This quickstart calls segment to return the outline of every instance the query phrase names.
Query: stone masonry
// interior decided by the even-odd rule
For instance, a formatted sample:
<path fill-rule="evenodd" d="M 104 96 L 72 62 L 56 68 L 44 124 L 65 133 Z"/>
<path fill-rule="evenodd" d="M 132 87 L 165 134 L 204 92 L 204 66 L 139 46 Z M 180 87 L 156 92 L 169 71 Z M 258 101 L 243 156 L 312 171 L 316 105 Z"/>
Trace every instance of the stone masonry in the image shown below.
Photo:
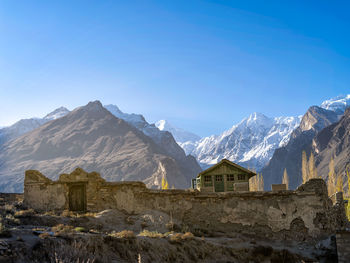
<path fill-rule="evenodd" d="M 151 210 L 157 210 L 168 214 L 175 219 L 186 224 L 191 231 L 195 232 L 210 233 L 211 231 L 222 232 L 227 234 L 240 232 L 274 238 L 293 239 L 323 238 L 335 233 L 337 229 L 345 227 L 346 221 L 343 205 L 334 205 L 328 197 L 326 183 L 321 179 L 312 179 L 294 191 L 289 190 L 272 192 L 241 192 L 219 193 L 202 193 L 196 190 L 155 190 L 146 188 L 145 184 L 141 182 L 107 182 L 96 172 L 88 173 L 78 167 L 70 174 L 62 174 L 56 182 L 47 178 L 38 171 L 30 170 L 25 172 L 24 193 L 24 201 L 25 205 L 38 211 L 47 211 L 52 210 L 61 211 L 70 209 L 69 193 L 71 187 L 77 184 L 83 184 L 85 190 L 86 210 L 96 212 L 108 209 L 119 209 L 131 214 L 139 213 Z"/>

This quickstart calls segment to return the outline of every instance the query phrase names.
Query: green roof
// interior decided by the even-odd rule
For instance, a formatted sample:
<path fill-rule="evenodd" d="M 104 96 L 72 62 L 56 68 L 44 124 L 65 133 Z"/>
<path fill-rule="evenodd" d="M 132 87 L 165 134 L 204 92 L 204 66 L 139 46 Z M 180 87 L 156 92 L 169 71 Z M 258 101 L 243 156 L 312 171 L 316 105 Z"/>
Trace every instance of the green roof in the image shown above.
<path fill-rule="evenodd" d="M 226 159 L 222 159 L 222 160 L 215 165 L 214 165 L 198 174 L 197 177 L 199 177 L 204 174 L 208 172 L 213 170 L 219 166 L 225 163 L 238 169 L 250 175 L 251 175 L 251 177 L 256 175 L 257 174 L 241 166 L 230 161 Z"/>

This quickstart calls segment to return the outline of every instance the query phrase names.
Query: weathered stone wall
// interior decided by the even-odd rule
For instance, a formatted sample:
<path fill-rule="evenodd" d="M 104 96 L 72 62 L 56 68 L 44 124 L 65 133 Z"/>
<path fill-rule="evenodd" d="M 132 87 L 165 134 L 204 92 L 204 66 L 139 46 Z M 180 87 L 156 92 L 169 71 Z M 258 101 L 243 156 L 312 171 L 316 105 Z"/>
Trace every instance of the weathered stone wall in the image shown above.
<path fill-rule="evenodd" d="M 338 257 L 338 262 L 341 263 L 346 263 L 350 262 L 350 232 L 345 231 L 341 231 L 336 234 L 337 251 Z"/>
<path fill-rule="evenodd" d="M 76 169 L 71 175 L 61 175 L 57 182 L 51 181 L 36 171 L 26 171 L 24 198 L 26 205 L 37 210 L 58 210 L 69 209 L 68 198 L 69 184 L 76 182 L 86 182 L 86 189 L 87 209 L 91 211 L 99 211 L 107 209 L 115 209 L 124 210 L 129 213 L 140 213 L 149 210 L 156 210 L 164 212 L 181 222 L 192 231 L 209 233 L 213 230 L 227 234 L 237 232 L 250 233 L 255 235 L 260 234 L 267 237 L 296 238 L 303 239 L 313 237 L 320 237 L 335 233 L 337 226 L 341 227 L 345 225 L 345 219 L 342 205 L 334 205 L 328 197 L 326 183 L 321 179 L 312 179 L 295 191 L 223 193 L 204 193 L 192 190 L 156 190 L 148 189 L 142 182 L 125 182 L 111 183 L 104 180 L 96 173 L 87 173 L 80 169 Z"/>

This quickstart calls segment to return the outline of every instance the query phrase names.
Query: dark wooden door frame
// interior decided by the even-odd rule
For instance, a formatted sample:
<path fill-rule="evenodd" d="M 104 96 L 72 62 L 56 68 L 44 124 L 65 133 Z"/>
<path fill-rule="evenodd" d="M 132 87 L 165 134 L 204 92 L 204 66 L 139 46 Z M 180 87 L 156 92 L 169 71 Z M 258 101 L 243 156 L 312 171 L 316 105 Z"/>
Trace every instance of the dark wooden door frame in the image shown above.
<path fill-rule="evenodd" d="M 71 191 L 72 187 L 80 186 L 83 187 L 83 210 L 79 211 L 75 211 L 78 212 L 85 212 L 87 209 L 87 204 L 86 187 L 86 182 L 76 182 L 72 183 L 68 183 L 69 191 L 68 196 L 68 200 L 69 210 L 72 211 L 73 211 L 71 207 L 71 201 L 72 195 L 71 197 L 72 192 Z"/>

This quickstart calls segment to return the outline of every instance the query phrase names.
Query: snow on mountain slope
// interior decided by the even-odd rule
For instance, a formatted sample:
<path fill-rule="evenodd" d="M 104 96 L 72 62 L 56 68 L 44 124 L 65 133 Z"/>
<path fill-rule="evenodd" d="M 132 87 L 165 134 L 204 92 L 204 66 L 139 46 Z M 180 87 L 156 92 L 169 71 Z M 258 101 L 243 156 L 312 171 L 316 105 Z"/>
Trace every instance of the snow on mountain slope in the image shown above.
<path fill-rule="evenodd" d="M 350 107 L 350 94 L 346 95 L 344 95 L 338 96 L 334 98 L 327 100 L 322 103 L 320 107 L 325 109 L 333 111 L 338 112 L 341 114 L 343 114 L 344 113 L 346 108 L 349 107 Z"/>
<path fill-rule="evenodd" d="M 164 120 L 161 120 L 157 122 L 156 121 L 155 125 L 159 130 L 164 131 L 169 131 L 174 136 L 175 140 L 179 143 L 183 143 L 191 141 L 194 142 L 200 140 L 200 138 L 199 136 L 195 134 L 176 127 L 170 124 L 168 121 Z"/>
<path fill-rule="evenodd" d="M 62 117 L 66 115 L 70 112 L 67 108 L 63 107 L 59 107 L 61 108 L 58 108 L 52 112 L 46 115 L 43 119 L 48 120 L 48 121 L 57 119 Z"/>
<path fill-rule="evenodd" d="M 243 165 L 260 170 L 271 158 L 275 149 L 284 145 L 288 142 L 291 133 L 300 123 L 301 117 L 282 117 L 270 118 L 260 113 L 252 113 L 249 117 L 242 120 L 239 124 L 235 125 L 230 129 L 219 135 L 213 135 L 192 143 L 187 142 L 180 145 L 185 149 L 186 153 L 195 156 L 203 168 L 213 164 L 222 159 L 225 158 Z"/>
<path fill-rule="evenodd" d="M 111 105 L 104 105 L 105 108 L 118 118 L 122 119 L 135 127 L 144 133 L 145 135 L 149 137 L 161 148 L 170 156 L 179 162 L 180 165 L 192 163 L 193 174 L 197 174 L 201 170 L 197 162 L 193 156 L 187 156 L 184 150 L 179 146 L 170 132 L 166 131 L 162 131 L 157 128 L 154 124 L 149 124 L 142 115 L 138 114 L 130 114 L 122 112 L 117 106 L 109 104 Z"/>
<path fill-rule="evenodd" d="M 22 119 L 10 126 L 1 128 L 0 131 L 0 145 L 8 141 L 16 138 L 41 126 L 47 122 L 64 116 L 70 112 L 69 110 L 63 107 L 61 107 L 48 114 L 43 118 L 38 118 Z"/>

